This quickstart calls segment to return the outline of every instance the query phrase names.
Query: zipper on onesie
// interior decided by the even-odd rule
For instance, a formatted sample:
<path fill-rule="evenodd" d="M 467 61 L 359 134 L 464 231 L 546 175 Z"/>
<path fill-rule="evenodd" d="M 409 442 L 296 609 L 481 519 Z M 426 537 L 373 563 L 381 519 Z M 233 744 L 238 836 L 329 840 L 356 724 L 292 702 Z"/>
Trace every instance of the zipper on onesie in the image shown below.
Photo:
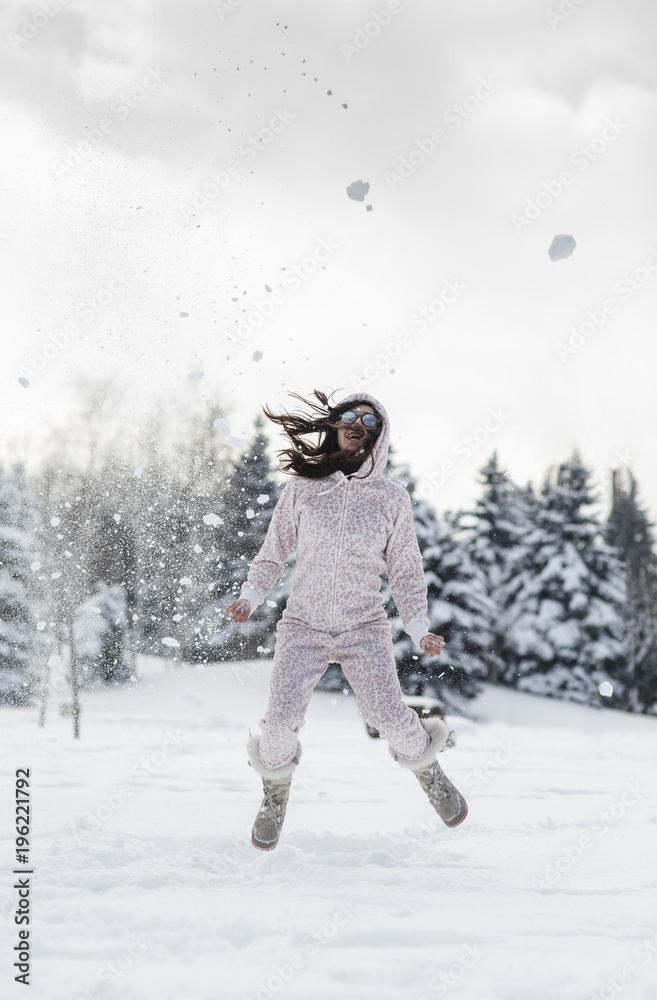
<path fill-rule="evenodd" d="M 334 573 L 332 593 L 331 612 L 330 618 L 331 624 L 331 628 L 335 630 L 335 620 L 334 616 L 335 600 L 335 593 L 338 567 L 340 555 L 342 534 L 345 517 L 349 489 L 353 481 L 347 478 L 340 525 L 338 539 L 336 558 Z"/>

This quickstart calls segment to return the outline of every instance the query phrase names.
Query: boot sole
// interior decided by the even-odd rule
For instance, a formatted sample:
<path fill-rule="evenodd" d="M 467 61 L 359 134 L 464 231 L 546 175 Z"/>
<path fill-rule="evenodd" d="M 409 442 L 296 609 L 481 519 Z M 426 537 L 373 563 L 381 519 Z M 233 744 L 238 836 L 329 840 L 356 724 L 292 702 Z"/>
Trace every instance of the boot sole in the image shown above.
<path fill-rule="evenodd" d="M 446 823 L 445 825 L 450 828 L 454 828 L 461 824 L 464 821 L 468 814 L 468 808 L 466 803 L 466 809 L 463 817 L 456 822 Z"/>
<path fill-rule="evenodd" d="M 278 844 L 278 840 L 270 846 L 266 846 L 264 843 L 257 841 L 252 834 L 251 841 L 253 846 L 257 849 L 263 851 L 270 851 L 274 849 Z"/>

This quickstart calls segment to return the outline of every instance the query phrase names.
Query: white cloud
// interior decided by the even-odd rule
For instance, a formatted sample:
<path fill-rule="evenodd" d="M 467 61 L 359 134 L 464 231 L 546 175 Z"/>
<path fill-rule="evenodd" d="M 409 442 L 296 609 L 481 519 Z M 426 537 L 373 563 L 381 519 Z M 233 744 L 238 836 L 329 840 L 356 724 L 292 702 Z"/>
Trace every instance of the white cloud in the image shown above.
<path fill-rule="evenodd" d="M 645 286 L 569 364 L 559 362 L 553 343 L 603 298 L 620 275 L 640 264 L 653 240 L 656 68 L 649 27 L 657 16 L 651 5 L 588 1 L 554 32 L 545 19 L 545 0 L 468 1 L 452 7 L 410 5 L 355 58 L 347 61 L 339 48 L 371 15 L 371 5 L 287 3 L 285 15 L 262 0 L 247 0 L 222 20 L 211 9 L 178 3 L 69 5 L 0 71 L 5 97 L 2 178 L 7 197 L 0 244 L 10 295 L 5 295 L 1 419 L 20 434 L 53 421 L 76 376 L 115 373 L 140 397 L 179 391 L 189 371 L 202 370 L 236 410 L 230 424 L 245 432 L 264 401 L 276 409 L 293 405 L 286 392 L 351 387 L 351 379 L 450 278 L 459 277 L 468 291 L 421 335 L 369 387 L 390 411 L 399 455 L 409 459 L 420 481 L 491 406 L 503 401 L 515 418 L 499 434 L 500 453 L 521 482 L 580 445 L 604 471 L 616 447 L 631 447 L 644 496 L 657 491 L 649 422 L 636 413 L 649 394 L 657 284 Z M 223 336 L 311 253 L 319 238 L 332 237 L 339 246 L 238 349 L 229 348 Z M 19 369 L 125 266 L 134 276 L 25 389 L 17 383 Z M 447 140 L 394 191 L 388 190 L 383 174 L 439 124 L 446 128 Z M 183 221 L 179 206 L 216 171 L 238 157 L 240 172 L 194 219 Z M 520 234 L 510 218 L 565 168 L 574 182 Z M 615 115 L 628 126 L 588 170 L 575 173 L 570 157 Z M 165 80 L 123 120 L 111 109 L 118 94 L 137 84 L 148 66 L 161 67 Z M 55 179 L 53 165 L 107 115 L 114 125 L 71 172 Z M 459 128 L 450 128 L 444 114 L 468 97 L 487 73 L 501 84 Z M 238 149 L 285 107 L 295 117 L 249 160 Z M 445 487 L 445 503 L 455 506 L 476 492 L 476 461 Z M 553 264 L 546 251 L 558 232 L 573 232 L 578 246 L 571 258 Z M 345 187 L 359 178 L 372 185 L 364 204 L 348 199 Z M 21 18 L 16 9 L 5 17 L 5 30 Z"/>

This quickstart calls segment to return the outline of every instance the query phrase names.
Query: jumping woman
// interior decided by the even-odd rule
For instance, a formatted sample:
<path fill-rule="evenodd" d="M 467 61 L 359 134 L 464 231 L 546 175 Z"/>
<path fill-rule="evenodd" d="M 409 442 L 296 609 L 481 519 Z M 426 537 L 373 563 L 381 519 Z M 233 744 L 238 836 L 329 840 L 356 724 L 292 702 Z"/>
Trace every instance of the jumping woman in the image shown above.
<path fill-rule="evenodd" d="M 263 406 L 266 417 L 282 425 L 294 447 L 278 453 L 286 459 L 280 471 L 292 473 L 275 507 L 263 546 L 252 562 L 239 598 L 225 609 L 234 622 L 244 623 L 280 578 L 289 555 L 296 545 L 296 572 L 288 601 L 276 628 L 277 634 L 267 710 L 259 723 L 262 733 L 251 735 L 247 743 L 248 762 L 263 780 L 264 798 L 253 827 L 252 842 L 257 849 L 271 850 L 278 844 L 293 775 L 302 755 L 298 737 L 313 690 L 331 662 L 339 662 L 356 696 L 361 716 L 387 740 L 394 760 L 415 773 L 439 817 L 451 828 L 465 820 L 468 805 L 437 763 L 437 754 L 453 745 L 445 722 L 439 716 L 422 719 L 403 699 L 393 652 L 391 626 L 383 606 L 380 575 L 387 572 L 391 592 L 405 629 L 421 653 L 431 657 L 439 655 L 445 640 L 429 631 L 426 585 L 409 494 L 403 487 L 384 477 L 389 445 L 389 418 L 383 405 L 368 393 L 350 394 L 332 407 L 325 393 L 313 391 L 321 406 L 292 393 L 317 413 L 310 417 L 287 413 L 277 416 Z M 311 445 L 302 436 L 319 433 L 319 444 Z"/>

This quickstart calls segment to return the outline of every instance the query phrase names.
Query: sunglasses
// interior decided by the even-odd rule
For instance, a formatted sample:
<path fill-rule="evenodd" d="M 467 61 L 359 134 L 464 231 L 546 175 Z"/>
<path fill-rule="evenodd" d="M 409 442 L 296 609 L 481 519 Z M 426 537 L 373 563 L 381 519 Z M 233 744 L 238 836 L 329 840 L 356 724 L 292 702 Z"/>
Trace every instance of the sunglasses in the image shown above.
<path fill-rule="evenodd" d="M 379 426 L 379 418 L 374 414 L 367 412 L 360 414 L 352 410 L 347 410 L 340 415 L 340 419 L 344 424 L 349 425 L 354 424 L 358 419 L 360 417 L 362 423 L 365 427 L 372 428 Z"/>

